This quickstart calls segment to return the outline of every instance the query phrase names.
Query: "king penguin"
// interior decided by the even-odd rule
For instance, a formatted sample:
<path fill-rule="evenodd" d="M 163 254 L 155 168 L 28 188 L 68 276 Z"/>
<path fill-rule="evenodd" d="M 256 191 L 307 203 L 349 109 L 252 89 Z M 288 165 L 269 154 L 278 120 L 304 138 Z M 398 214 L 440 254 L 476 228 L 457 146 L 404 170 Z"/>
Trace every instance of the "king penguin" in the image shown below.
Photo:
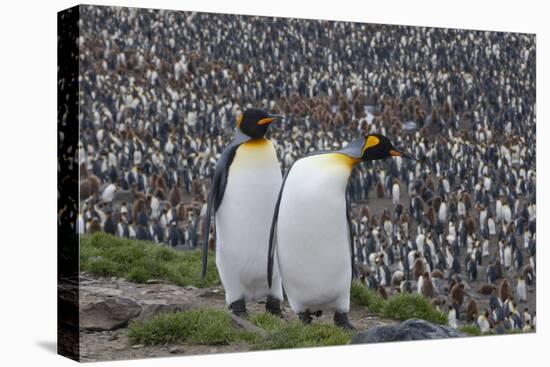
<path fill-rule="evenodd" d="M 268 278 L 270 285 L 278 263 L 287 298 L 292 309 L 305 324 L 310 323 L 313 315 L 320 315 L 323 311 L 334 312 L 334 324 L 347 330 L 354 328 L 348 318 L 350 302 L 350 290 L 354 257 L 350 213 L 350 204 L 346 194 L 346 189 L 351 172 L 355 164 L 366 161 L 377 160 L 393 156 L 411 157 L 395 148 L 387 137 L 376 134 L 371 134 L 355 140 L 341 150 L 315 152 L 296 160 L 287 172 L 281 188 L 275 209 L 270 234 L 270 246 L 268 256 Z"/>
<path fill-rule="evenodd" d="M 276 265 L 272 287 L 268 287 L 265 264 L 265 258 L 268 251 L 269 234 L 273 213 L 282 181 L 281 169 L 273 143 L 264 137 L 270 124 L 281 117 L 256 109 L 246 109 L 237 120 L 237 126 L 234 138 L 229 145 L 222 153 L 216 165 L 208 200 L 205 222 L 203 249 L 202 278 L 206 275 L 209 236 L 212 214 L 214 214 L 216 238 L 216 264 L 226 296 L 226 301 L 231 311 L 237 315 L 246 314 L 246 302 L 258 301 L 266 297 L 266 311 L 281 316 L 280 302 L 283 298 L 281 282 Z"/>

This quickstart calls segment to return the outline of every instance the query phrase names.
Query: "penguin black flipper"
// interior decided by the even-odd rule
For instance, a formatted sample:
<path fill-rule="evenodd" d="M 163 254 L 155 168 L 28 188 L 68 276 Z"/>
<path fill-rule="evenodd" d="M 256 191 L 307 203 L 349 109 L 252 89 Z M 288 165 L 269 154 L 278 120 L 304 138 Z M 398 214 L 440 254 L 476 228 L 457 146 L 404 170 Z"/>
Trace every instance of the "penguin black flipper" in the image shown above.
<path fill-rule="evenodd" d="M 294 163 L 299 160 L 295 160 L 291 165 L 287 171 L 283 179 L 280 190 L 274 210 L 274 214 L 270 231 L 269 241 L 268 258 L 268 270 L 267 268 L 268 284 L 270 289 L 272 285 L 273 271 L 274 262 L 275 244 L 275 232 L 277 224 L 280 204 L 286 180 L 294 164 Z"/>
<path fill-rule="evenodd" d="M 351 207 L 349 193 L 349 189 L 346 189 L 346 193 L 345 197 L 346 201 L 346 217 L 348 226 L 349 238 L 350 247 L 351 263 L 352 280 L 353 282 L 354 274 L 354 260 L 355 256 L 354 247 L 354 236 L 352 223 L 351 218 Z"/>
<path fill-rule="evenodd" d="M 207 208 L 204 225 L 204 235 L 202 261 L 202 269 L 201 276 L 203 280 L 205 276 L 207 268 L 208 246 L 212 215 L 216 213 L 222 202 L 227 182 L 229 170 L 235 156 L 236 152 L 240 145 L 251 139 L 238 130 L 237 131 L 235 137 L 228 146 L 222 153 L 217 163 L 213 177 L 210 190 L 208 197 Z"/>
<path fill-rule="evenodd" d="M 280 204 L 283 191 L 286 179 L 290 170 L 289 169 L 284 178 L 281 187 L 274 210 L 273 218 L 272 223 L 270 230 L 269 241 L 268 258 L 267 269 L 268 285 L 270 289 L 272 285 L 273 271 L 274 262 L 275 242 L 275 232 L 277 224 L 278 217 Z"/>

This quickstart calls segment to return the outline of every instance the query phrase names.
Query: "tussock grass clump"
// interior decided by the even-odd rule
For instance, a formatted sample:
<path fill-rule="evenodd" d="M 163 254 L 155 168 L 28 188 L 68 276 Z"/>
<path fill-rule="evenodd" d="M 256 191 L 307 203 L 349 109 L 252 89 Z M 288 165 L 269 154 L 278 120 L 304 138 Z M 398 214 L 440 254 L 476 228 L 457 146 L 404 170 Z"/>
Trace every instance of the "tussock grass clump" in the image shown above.
<path fill-rule="evenodd" d="M 386 300 L 385 300 L 376 292 L 368 288 L 357 281 L 353 281 L 351 286 L 350 293 L 351 302 L 356 305 L 363 306 L 367 308 L 371 313 L 380 314 L 383 310 L 386 304 Z"/>
<path fill-rule="evenodd" d="M 277 349 L 298 348 L 321 346 L 342 345 L 347 344 L 351 338 L 352 334 L 332 325 L 320 324 L 303 325 L 299 320 L 287 323 L 283 323 L 282 327 L 274 329 L 268 336 L 258 341 L 251 346 L 253 350 Z"/>
<path fill-rule="evenodd" d="M 388 318 L 400 320 L 405 320 L 413 318 L 422 319 L 436 324 L 447 325 L 448 321 L 446 315 L 439 311 L 425 298 L 421 295 L 415 294 L 400 293 L 389 298 L 382 312 L 382 316 Z"/>
<path fill-rule="evenodd" d="M 240 329 L 234 325 L 228 313 L 222 310 L 195 309 L 181 312 L 160 314 L 144 321 L 134 321 L 129 326 L 128 338 L 131 344 L 156 345 L 182 343 L 200 345 L 225 345 L 238 341 L 243 341 L 249 344 L 253 350 L 292 348 L 322 346 L 347 344 L 353 334 L 331 325 L 315 324 L 304 326 L 300 321 L 287 322 L 279 318 L 266 313 L 249 316 L 249 321 L 267 331 L 268 335 L 264 337 L 258 334 Z"/>
<path fill-rule="evenodd" d="M 282 329 L 286 323 L 284 320 L 267 312 L 263 312 L 265 313 L 256 314 L 249 316 L 248 320 L 255 325 L 269 332 Z"/>
<path fill-rule="evenodd" d="M 518 334 L 522 334 L 526 333 L 535 332 L 533 330 L 525 331 L 522 329 L 508 329 L 503 331 L 499 333 L 495 329 L 491 329 L 485 332 L 481 332 L 481 330 L 475 325 L 466 325 L 457 329 L 461 332 L 471 336 L 490 336 L 499 335 Z"/>
<path fill-rule="evenodd" d="M 195 309 L 182 312 L 160 314 L 148 320 L 132 322 L 129 327 L 128 337 L 131 344 L 158 345 L 169 343 L 186 343 L 204 345 L 226 345 L 236 340 L 255 340 L 252 336 L 243 331 L 239 330 L 234 326 L 230 317 L 225 311 L 218 310 Z"/>
<path fill-rule="evenodd" d="M 387 300 L 383 299 L 377 292 L 369 289 L 365 286 L 357 281 L 353 281 L 351 288 L 351 300 L 353 304 L 366 307 L 371 312 L 386 318 L 399 320 L 403 321 L 412 318 L 422 319 L 430 322 L 443 325 L 447 325 L 447 316 L 436 309 L 426 298 L 419 294 L 399 293 L 392 296 Z"/>
<path fill-rule="evenodd" d="M 143 283 L 150 279 L 159 279 L 169 281 L 181 286 L 193 285 L 199 287 L 208 287 L 220 284 L 214 261 L 209 261 L 206 276 L 204 280 L 200 278 L 202 254 L 200 250 L 177 251 L 169 247 L 146 241 L 133 240 L 116 237 L 103 232 L 99 232 L 89 236 L 82 236 L 80 243 L 80 266 L 82 271 L 86 271 L 99 276 L 113 276 L 122 277 L 137 283 Z M 215 256 L 211 254 L 211 260 Z"/>
<path fill-rule="evenodd" d="M 457 329 L 458 331 L 468 335 L 474 336 L 478 336 L 482 335 L 482 333 L 480 329 L 476 326 L 472 325 L 466 325 Z"/>

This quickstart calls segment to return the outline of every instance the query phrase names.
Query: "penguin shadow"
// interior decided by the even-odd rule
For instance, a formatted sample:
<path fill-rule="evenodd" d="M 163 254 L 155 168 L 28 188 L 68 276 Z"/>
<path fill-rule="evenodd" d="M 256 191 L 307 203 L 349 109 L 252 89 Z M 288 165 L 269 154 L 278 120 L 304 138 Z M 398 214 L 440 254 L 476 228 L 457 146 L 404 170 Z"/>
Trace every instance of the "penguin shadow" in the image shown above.
<path fill-rule="evenodd" d="M 36 341 L 36 345 L 40 347 L 44 350 L 48 352 L 53 354 L 57 354 L 57 343 L 56 341 L 48 340 L 42 340 L 40 341 Z"/>

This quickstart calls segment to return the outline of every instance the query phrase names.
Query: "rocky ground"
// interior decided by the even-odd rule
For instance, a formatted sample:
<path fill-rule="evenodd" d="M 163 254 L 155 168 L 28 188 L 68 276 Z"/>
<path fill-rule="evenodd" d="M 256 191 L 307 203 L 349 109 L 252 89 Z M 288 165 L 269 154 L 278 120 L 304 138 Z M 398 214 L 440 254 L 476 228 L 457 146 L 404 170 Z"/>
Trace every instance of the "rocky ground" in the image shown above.
<path fill-rule="evenodd" d="M 161 312 L 183 310 L 200 307 L 209 308 L 226 309 L 223 287 L 210 288 L 180 287 L 175 285 L 153 280 L 146 284 L 138 284 L 115 278 L 103 279 L 95 278 L 83 273 L 80 281 L 81 333 L 81 360 L 85 362 L 104 360 L 135 359 L 167 356 L 239 352 L 249 350 L 249 346 L 242 342 L 224 346 L 186 345 L 167 345 L 150 347 L 141 345 L 129 345 L 127 324 L 130 320 L 147 318 Z M 375 326 L 393 324 L 397 321 L 381 319 L 374 315 L 370 315 L 364 307 L 352 307 L 349 316 L 359 332 Z M 295 320 L 296 316 L 285 301 L 283 305 L 283 315 L 286 320 Z M 264 304 L 248 304 L 248 311 L 252 314 L 264 312 Z M 332 324 L 332 315 L 324 315 L 313 322 Z"/>

